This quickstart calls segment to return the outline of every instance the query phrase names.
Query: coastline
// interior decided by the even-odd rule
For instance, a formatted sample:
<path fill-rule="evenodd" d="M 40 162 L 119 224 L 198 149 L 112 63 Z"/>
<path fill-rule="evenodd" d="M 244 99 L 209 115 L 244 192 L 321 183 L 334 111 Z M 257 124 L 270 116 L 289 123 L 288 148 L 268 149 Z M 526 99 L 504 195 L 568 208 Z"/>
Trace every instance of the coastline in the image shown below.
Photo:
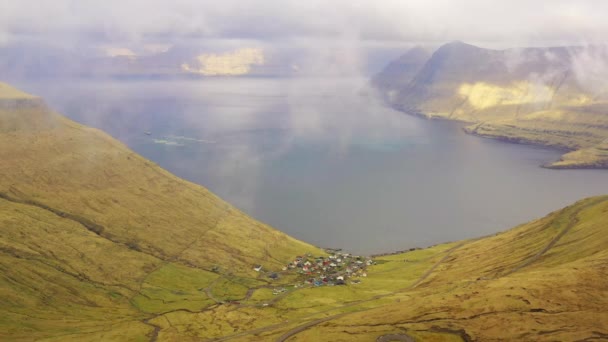
<path fill-rule="evenodd" d="M 583 150 L 585 148 L 576 148 L 562 144 L 556 143 L 547 143 L 540 141 L 529 139 L 519 136 L 494 135 L 479 133 L 477 129 L 481 123 L 479 122 L 458 119 L 449 117 L 428 115 L 423 112 L 402 108 L 386 103 L 387 106 L 405 114 L 412 116 L 429 120 L 451 121 L 461 123 L 466 126 L 461 128 L 466 134 L 481 138 L 490 139 L 506 143 L 547 148 L 563 153 L 560 159 L 541 164 L 539 167 L 553 170 L 604 170 L 608 169 L 608 161 L 603 162 L 599 160 L 593 162 L 583 161 L 577 162 L 573 160 L 570 164 L 564 165 L 559 163 L 564 161 L 563 156 L 569 153 Z"/>

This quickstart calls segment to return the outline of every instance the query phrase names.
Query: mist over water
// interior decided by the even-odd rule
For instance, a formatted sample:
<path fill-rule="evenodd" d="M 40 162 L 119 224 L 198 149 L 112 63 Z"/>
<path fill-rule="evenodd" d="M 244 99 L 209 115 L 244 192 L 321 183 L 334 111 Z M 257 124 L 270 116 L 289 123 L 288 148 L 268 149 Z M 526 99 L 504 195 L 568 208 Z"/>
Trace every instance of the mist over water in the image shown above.
<path fill-rule="evenodd" d="M 18 85 L 26 90 L 44 97 L 53 108 L 82 123 L 103 129 L 139 153 L 179 176 L 203 185 L 251 215 L 293 236 L 323 247 L 339 247 L 358 253 L 380 253 L 491 234 L 544 215 L 584 197 L 608 193 L 608 173 L 604 170 L 546 170 L 538 166 L 558 158 L 560 153 L 553 150 L 491 141 L 463 134 L 460 123 L 426 120 L 408 116 L 381 106 L 372 94 L 362 90 L 366 80 L 355 78 L 318 79 L 213 78 L 204 80 L 112 81 L 41 82 Z"/>

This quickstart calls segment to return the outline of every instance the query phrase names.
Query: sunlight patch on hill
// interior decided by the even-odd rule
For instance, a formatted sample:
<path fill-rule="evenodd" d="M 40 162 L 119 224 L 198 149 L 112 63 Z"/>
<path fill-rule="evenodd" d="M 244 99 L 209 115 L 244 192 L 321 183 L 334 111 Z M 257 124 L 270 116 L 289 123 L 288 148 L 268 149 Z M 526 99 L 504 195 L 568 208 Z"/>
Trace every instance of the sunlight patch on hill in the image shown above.
<path fill-rule="evenodd" d="M 470 105 L 477 109 L 483 109 L 501 105 L 510 105 L 525 104 L 551 101 L 554 91 L 552 88 L 544 85 L 530 83 L 526 81 L 513 83 L 511 86 L 506 87 L 498 85 L 490 84 L 484 82 L 468 83 L 461 84 L 458 89 L 458 93 L 461 97 L 466 99 Z"/>
<path fill-rule="evenodd" d="M 222 54 L 201 54 L 196 59 L 196 65 L 192 65 L 185 63 L 181 65 L 182 70 L 191 73 L 201 74 L 207 76 L 217 76 L 224 75 L 229 76 L 244 75 L 250 73 L 252 65 L 263 65 L 265 61 L 263 50 L 258 48 L 245 48 Z"/>

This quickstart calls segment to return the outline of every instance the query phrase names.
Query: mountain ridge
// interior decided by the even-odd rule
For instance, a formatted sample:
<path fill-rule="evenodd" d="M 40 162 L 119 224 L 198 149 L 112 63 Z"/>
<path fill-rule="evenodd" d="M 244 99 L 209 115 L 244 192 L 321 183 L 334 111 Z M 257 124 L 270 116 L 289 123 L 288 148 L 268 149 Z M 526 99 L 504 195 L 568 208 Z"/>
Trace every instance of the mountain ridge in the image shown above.
<path fill-rule="evenodd" d="M 382 86 L 382 79 L 390 79 L 389 73 L 399 76 L 399 68 L 390 65 L 375 77 L 373 83 L 389 105 L 399 110 L 429 118 L 442 118 L 467 122 L 474 124 L 465 129 L 468 133 L 507 141 L 557 147 L 571 151 L 581 150 L 586 152 L 569 154 L 559 161 L 544 166 L 554 168 L 605 168 L 608 160 L 601 146 L 608 135 L 608 89 L 593 69 L 595 64 L 608 62 L 606 50 L 603 46 L 586 46 L 490 50 L 459 42 L 452 42 L 439 47 L 415 73 L 406 74 L 399 82 L 392 80 L 389 86 Z"/>

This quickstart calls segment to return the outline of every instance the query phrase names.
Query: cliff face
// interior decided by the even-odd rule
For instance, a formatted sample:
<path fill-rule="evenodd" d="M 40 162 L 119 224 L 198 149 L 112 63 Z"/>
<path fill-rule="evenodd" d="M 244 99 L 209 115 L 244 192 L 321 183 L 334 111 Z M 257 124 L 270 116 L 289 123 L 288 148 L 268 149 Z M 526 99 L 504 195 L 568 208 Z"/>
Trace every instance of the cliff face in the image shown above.
<path fill-rule="evenodd" d="M 401 84 L 391 80 L 391 86 L 379 87 L 390 105 L 400 110 L 432 118 L 445 118 L 476 123 L 466 130 L 471 133 L 510 141 L 554 146 L 573 150 L 592 147 L 603 142 L 608 136 L 608 103 L 606 82 L 598 82 L 597 66 L 608 65 L 608 56 L 602 47 L 567 47 L 496 50 L 485 49 L 459 42 L 455 42 L 439 47 L 413 77 Z M 390 80 L 385 71 L 375 78 Z M 597 165 L 601 165 L 606 161 L 597 153 Z M 399 76 L 398 68 L 392 74 Z M 577 163 L 571 160 L 573 168 Z M 374 84 L 383 84 L 380 80 Z"/>

